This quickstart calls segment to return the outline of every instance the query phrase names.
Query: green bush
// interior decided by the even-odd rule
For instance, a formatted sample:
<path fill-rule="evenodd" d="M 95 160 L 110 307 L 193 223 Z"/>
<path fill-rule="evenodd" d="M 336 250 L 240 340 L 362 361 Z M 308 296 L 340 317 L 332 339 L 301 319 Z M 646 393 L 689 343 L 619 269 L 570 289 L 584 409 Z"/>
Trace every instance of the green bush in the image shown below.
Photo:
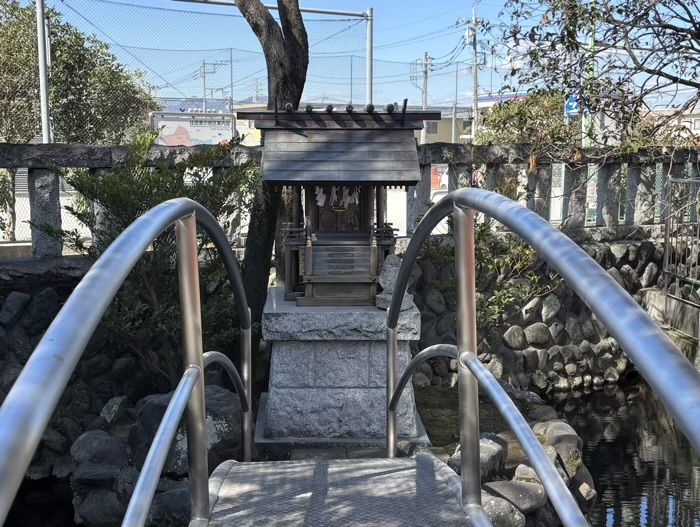
<path fill-rule="evenodd" d="M 480 223 L 475 221 L 475 255 L 477 299 L 477 326 L 483 339 L 494 331 L 501 331 L 504 327 L 503 314 L 512 305 L 522 306 L 533 297 L 543 295 L 555 288 L 559 282 L 558 277 L 549 272 L 543 259 L 528 245 L 515 235 L 503 231 L 493 219 L 487 218 Z M 420 257 L 442 266 L 455 266 L 454 240 L 451 234 L 432 238 L 424 246 Z M 497 187 L 496 191 L 512 199 L 523 199 L 518 193 L 517 179 L 505 177 L 496 181 Z M 446 299 L 451 299 L 456 289 L 456 282 L 452 280 L 436 280 L 431 284 L 425 284 L 441 291 Z M 453 227 L 450 221 L 450 233 Z"/>
<path fill-rule="evenodd" d="M 230 216 L 237 210 L 245 210 L 259 171 L 252 161 L 232 168 L 211 170 L 214 161 L 228 155 L 235 146 L 220 145 L 205 149 L 172 166 L 146 167 L 144 162 L 157 134 L 147 134 L 136 139 L 128 162 L 114 167 L 113 171 L 92 173 L 86 170 L 65 170 L 60 175 L 80 194 L 66 210 L 91 232 L 92 240 L 86 240 L 77 229 L 53 231 L 46 226 L 39 227 L 62 240 L 65 245 L 93 260 L 126 228 L 141 215 L 162 202 L 177 197 L 186 197 L 197 201 L 221 220 Z M 137 355 L 158 385 L 166 389 L 176 386 L 182 372 L 180 308 L 175 255 L 175 231 L 171 227 L 160 235 L 138 262 L 119 291 L 104 318 L 104 325 L 121 348 Z M 237 328 L 235 308 L 225 271 L 209 240 L 203 234 L 198 236 L 203 329 L 205 350 L 215 349 L 235 356 Z"/>

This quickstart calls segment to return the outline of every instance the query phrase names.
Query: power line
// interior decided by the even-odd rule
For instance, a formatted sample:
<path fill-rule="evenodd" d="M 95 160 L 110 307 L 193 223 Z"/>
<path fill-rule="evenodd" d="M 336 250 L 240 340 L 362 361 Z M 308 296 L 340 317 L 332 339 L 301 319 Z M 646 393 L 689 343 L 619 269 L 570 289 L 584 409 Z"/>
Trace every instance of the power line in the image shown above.
<path fill-rule="evenodd" d="M 66 6 L 69 9 L 86 22 L 106 36 L 112 43 L 114 45 L 121 48 L 139 63 L 152 73 L 174 89 L 188 100 L 195 101 L 195 99 L 186 95 L 177 88 L 161 75 L 148 66 L 148 65 L 132 53 L 119 44 L 109 35 L 103 30 L 71 6 L 66 3 L 65 0 L 61 0 Z"/>
<path fill-rule="evenodd" d="M 421 42 L 425 40 L 429 39 L 435 35 L 443 32 L 447 30 L 454 29 L 443 34 L 446 36 L 460 32 L 460 34 L 463 30 L 459 29 L 454 30 L 458 24 L 453 24 L 451 26 L 413 37 L 405 39 L 391 43 L 378 46 L 375 46 L 374 50 L 383 49 L 387 49 L 393 47 L 395 47 L 409 43 L 409 44 Z"/>
<path fill-rule="evenodd" d="M 144 10 L 161 11 L 171 12 L 175 13 L 194 14 L 213 17 L 222 17 L 235 18 L 243 20 L 246 18 L 242 15 L 238 15 L 226 13 L 214 13 L 203 11 L 198 11 L 187 9 L 181 9 L 142 5 L 125 2 L 119 2 L 111 0 L 86 0 L 92 2 L 116 5 L 117 6 L 122 6 L 140 8 Z M 318 22 L 356 21 L 356 18 L 345 18 L 341 19 L 337 18 L 314 18 L 309 21 Z M 272 13 L 273 17 L 278 18 L 277 13 Z M 228 7 L 236 7 L 234 3 Z M 67 0 L 61 0 L 64 4 Z"/>
<path fill-rule="evenodd" d="M 395 26 L 378 30 L 375 32 L 381 32 L 391 30 L 408 26 L 424 22 L 426 20 L 437 18 L 454 12 L 463 10 L 462 6 L 457 8 L 434 15 L 428 17 L 424 17 L 420 19 Z"/>
<path fill-rule="evenodd" d="M 460 37 L 452 50 L 444 55 L 443 55 L 439 57 L 432 57 L 433 60 L 438 60 L 438 61 L 456 52 L 460 46 L 464 46 L 464 38 Z"/>
<path fill-rule="evenodd" d="M 364 24 L 366 22 L 362 19 L 358 20 L 353 20 L 354 23 L 347 27 L 323 39 L 319 41 L 315 42 L 309 46 L 309 49 L 319 44 L 327 41 L 337 37 L 341 34 L 351 29 L 360 24 Z"/>

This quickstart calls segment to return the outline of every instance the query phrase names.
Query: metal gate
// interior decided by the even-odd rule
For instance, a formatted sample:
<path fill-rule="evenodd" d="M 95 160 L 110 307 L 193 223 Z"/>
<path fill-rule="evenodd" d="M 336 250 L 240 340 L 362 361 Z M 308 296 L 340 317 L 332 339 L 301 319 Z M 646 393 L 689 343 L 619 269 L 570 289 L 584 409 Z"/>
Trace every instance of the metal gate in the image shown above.
<path fill-rule="evenodd" d="M 700 268 L 698 261 L 700 254 L 700 223 L 698 219 L 700 204 L 700 179 L 687 179 L 669 178 L 667 187 L 668 213 L 666 220 L 663 269 L 665 289 L 668 295 L 682 302 L 700 308 Z"/>

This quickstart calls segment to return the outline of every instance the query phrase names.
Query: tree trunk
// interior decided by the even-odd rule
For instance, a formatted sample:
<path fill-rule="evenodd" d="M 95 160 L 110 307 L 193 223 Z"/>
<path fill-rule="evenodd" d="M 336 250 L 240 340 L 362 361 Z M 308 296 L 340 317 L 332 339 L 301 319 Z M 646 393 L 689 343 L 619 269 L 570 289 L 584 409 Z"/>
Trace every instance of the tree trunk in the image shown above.
<path fill-rule="evenodd" d="M 268 109 L 274 109 L 275 102 L 280 109 L 288 102 L 298 109 L 304 87 L 308 65 L 308 39 L 297 0 L 277 0 L 280 23 L 276 21 L 259 0 L 238 0 L 237 5 L 261 43 L 266 60 L 268 76 Z M 260 181 L 256 189 L 252 207 L 244 260 L 244 282 L 253 322 L 260 322 L 266 298 L 273 244 L 277 231 L 277 221 L 281 200 L 281 188 L 272 189 Z"/>
<path fill-rule="evenodd" d="M 5 184 L 8 192 L 4 206 L 6 214 L 6 219 L 4 231 L 4 241 L 8 241 L 11 242 L 16 241 L 16 197 L 15 193 L 16 169 L 4 169 L 2 172 L 2 177 L 7 181 L 2 183 Z"/>
<path fill-rule="evenodd" d="M 262 181 L 258 182 L 250 212 L 250 220 L 243 265 L 244 282 L 245 290 L 251 312 L 253 322 L 260 322 L 266 297 L 270 274 L 272 249 L 275 238 L 278 214 L 281 198 L 281 192 L 279 188 L 271 188 Z"/>

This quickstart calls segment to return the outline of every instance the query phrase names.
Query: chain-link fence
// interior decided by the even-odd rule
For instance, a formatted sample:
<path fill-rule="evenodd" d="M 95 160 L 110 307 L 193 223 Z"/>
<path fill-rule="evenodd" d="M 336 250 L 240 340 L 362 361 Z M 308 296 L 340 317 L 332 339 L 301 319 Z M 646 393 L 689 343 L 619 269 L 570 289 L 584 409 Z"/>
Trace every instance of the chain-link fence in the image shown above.
<path fill-rule="evenodd" d="M 178 107 L 204 109 L 208 99 L 216 109 L 230 102 L 235 107 L 248 104 L 265 104 L 267 87 L 265 59 L 258 40 L 246 21 L 234 7 L 215 7 L 192 3 L 158 2 L 158 7 L 102 0 L 49 0 L 47 5 L 59 12 L 64 21 L 108 44 L 117 61 L 132 71 L 142 72 L 144 82 L 152 88 L 157 98 L 182 102 Z M 304 13 L 304 18 L 309 40 L 310 61 L 303 100 L 313 102 L 363 102 L 365 98 L 365 71 L 366 21 L 362 18 L 334 17 Z"/>
<path fill-rule="evenodd" d="M 259 42 L 247 22 L 234 7 L 152 0 L 146 5 L 106 0 L 46 0 L 48 44 L 50 55 L 51 117 L 55 137 L 58 141 L 92 143 L 117 143 L 126 141 L 138 126 L 162 128 L 160 144 L 185 145 L 219 142 L 231 138 L 231 123 L 224 117 L 237 109 L 267 106 L 266 62 Z M 367 22 L 366 18 L 303 13 L 309 40 L 310 60 L 303 98 L 304 103 L 363 104 L 366 99 L 366 60 Z M 36 85 L 36 90 L 27 90 L 25 97 L 38 98 L 36 43 L 36 26 L 32 0 L 20 0 L 26 9 L 24 21 L 7 31 L 24 28 L 28 40 L 27 84 Z M 15 239 L 21 241 L 30 239 L 26 171 L 19 170 L 15 183 Z M 236 129 L 246 135 L 246 144 L 256 144 L 258 140 L 249 123 L 239 122 Z M 82 47 L 92 46 L 92 55 L 75 53 L 75 34 L 88 39 Z M 183 114 L 184 119 L 164 117 L 149 121 L 148 112 Z M 10 142 L 25 142 L 40 131 L 36 128 L 25 138 L 3 137 Z M 73 194 L 67 191 L 60 199 L 69 203 Z M 0 241 L 12 238 L 4 228 Z"/>

